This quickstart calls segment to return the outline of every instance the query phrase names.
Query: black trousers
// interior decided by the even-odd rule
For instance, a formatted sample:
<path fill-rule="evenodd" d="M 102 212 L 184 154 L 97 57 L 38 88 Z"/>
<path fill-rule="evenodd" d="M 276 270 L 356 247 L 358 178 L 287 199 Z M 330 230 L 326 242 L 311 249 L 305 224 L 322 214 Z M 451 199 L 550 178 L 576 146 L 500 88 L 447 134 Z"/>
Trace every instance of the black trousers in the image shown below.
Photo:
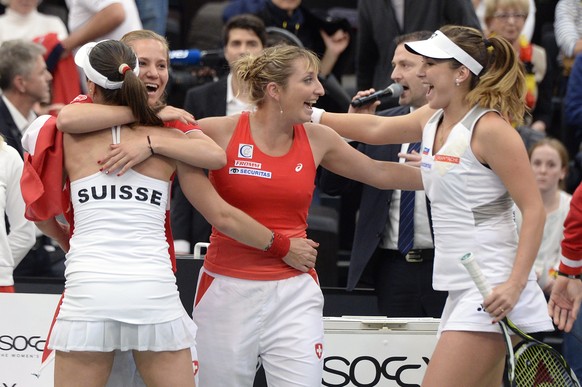
<path fill-rule="evenodd" d="M 377 248 L 370 260 L 363 274 L 363 280 L 370 283 L 375 290 L 378 300 L 378 307 L 380 314 L 389 317 L 430 317 L 439 318 L 442 313 L 448 292 L 436 291 L 432 288 L 433 261 L 434 255 L 434 249 L 412 250 L 408 255 L 408 259 L 396 250 Z"/>

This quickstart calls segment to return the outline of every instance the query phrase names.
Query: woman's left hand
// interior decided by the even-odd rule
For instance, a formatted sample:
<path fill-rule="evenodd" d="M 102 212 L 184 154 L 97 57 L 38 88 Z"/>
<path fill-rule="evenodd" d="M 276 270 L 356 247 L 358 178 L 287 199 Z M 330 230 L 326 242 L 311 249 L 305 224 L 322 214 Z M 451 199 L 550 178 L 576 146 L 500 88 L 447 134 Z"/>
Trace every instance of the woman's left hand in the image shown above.
<path fill-rule="evenodd" d="M 141 137 L 133 141 L 128 141 L 118 144 L 111 144 L 106 156 L 98 162 L 101 166 L 101 171 L 106 174 L 117 171 L 117 175 L 120 176 L 136 165 L 144 161 L 152 155 L 152 153 L 145 137 Z"/>

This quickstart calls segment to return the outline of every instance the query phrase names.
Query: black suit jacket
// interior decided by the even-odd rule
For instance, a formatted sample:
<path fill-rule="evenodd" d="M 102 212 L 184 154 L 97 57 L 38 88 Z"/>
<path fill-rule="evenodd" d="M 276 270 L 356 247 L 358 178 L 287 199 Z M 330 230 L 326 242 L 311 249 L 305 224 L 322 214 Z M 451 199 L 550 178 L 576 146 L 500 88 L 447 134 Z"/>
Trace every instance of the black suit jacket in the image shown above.
<path fill-rule="evenodd" d="M 175 240 L 185 240 L 190 242 L 191 246 L 191 252 L 196 242 L 208 242 L 211 231 L 211 226 L 206 220 L 191 204 L 187 199 L 181 189 L 178 179 L 176 179 L 173 190 L 173 195 L 171 203 L 171 221 L 173 236 Z M 215 82 L 211 82 L 191 88 L 187 91 L 184 103 L 184 109 L 193 114 L 196 119 L 215 116 L 226 116 L 227 77 L 225 76 Z"/>
<path fill-rule="evenodd" d="M 343 177 L 321 168 L 318 185 L 321 191 L 330 195 L 340 195 L 346 192 L 352 192 L 357 189 L 361 189 L 361 195 L 359 209 L 359 215 L 355 230 L 353 245 L 351 253 L 347 284 L 347 289 L 352 290 L 356 287 L 365 268 L 374 252 L 378 246 L 388 220 L 390 203 L 392 198 L 393 190 L 382 190 Z M 398 154 L 401 148 L 401 144 L 380 145 L 371 145 L 360 143 L 357 149 L 371 158 L 384 161 L 398 161 Z M 410 111 L 409 107 L 400 106 L 377 113 L 384 116 L 396 116 L 408 114 Z"/>
<path fill-rule="evenodd" d="M 196 119 L 217 116 L 226 116 L 226 110 L 227 82 L 227 77 L 225 76 L 216 81 L 203 84 L 192 88 L 187 91 L 184 103 L 184 109 L 193 114 Z"/>
<path fill-rule="evenodd" d="M 21 143 L 22 135 L 2 98 L 0 96 L 0 132 L 5 139 L 6 143 L 11 146 L 18 150 L 22 157 L 24 150 Z"/>
<path fill-rule="evenodd" d="M 466 25 L 480 29 L 480 25 L 473 6 L 471 0 L 404 0 L 404 16 L 403 29 L 397 23 L 391 0 L 358 0 L 358 25 L 356 62 L 357 90 L 363 90 L 373 87 L 377 90 L 385 88 L 390 81 L 389 77 L 392 71 L 391 61 L 396 47 L 394 40 L 397 36 L 407 33 L 423 30 L 434 31 L 446 24 Z"/>

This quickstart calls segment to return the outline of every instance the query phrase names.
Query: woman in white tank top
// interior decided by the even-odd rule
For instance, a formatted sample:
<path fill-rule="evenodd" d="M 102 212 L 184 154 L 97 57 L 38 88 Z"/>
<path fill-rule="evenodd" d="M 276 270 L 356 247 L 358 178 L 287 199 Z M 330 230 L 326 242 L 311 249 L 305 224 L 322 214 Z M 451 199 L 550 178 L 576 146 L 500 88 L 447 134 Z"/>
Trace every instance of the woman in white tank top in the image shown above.
<path fill-rule="evenodd" d="M 417 74 L 426 86 L 428 105 L 405 116 L 383 117 L 367 114 L 348 114 L 318 113 L 321 122 L 334 128 L 344 137 L 373 144 L 410 142 L 422 139 L 420 170 L 422 175 L 411 175 L 410 179 L 420 180 L 431 202 L 435 241 L 433 288 L 449 292 L 439 329 L 439 339 L 423 380 L 422 386 L 501 386 L 505 347 L 497 322 L 507 315 L 526 332 L 553 330 L 553 326 L 547 314 L 547 305 L 532 268 L 540 243 L 544 225 L 545 213 L 523 142 L 512 125 L 524 119 L 525 77 L 512 47 L 505 39 L 498 37 L 486 39 L 480 31 L 463 26 L 444 26 L 428 40 L 406 43 L 407 50 L 423 57 L 423 65 Z M 493 286 L 493 292 L 484 300 L 459 260 L 466 252 L 473 252 L 487 278 Z M 523 224 L 518 236 L 512 214 L 513 200 L 523 215 Z M 369 90 L 358 93 L 358 97 L 370 94 Z"/>

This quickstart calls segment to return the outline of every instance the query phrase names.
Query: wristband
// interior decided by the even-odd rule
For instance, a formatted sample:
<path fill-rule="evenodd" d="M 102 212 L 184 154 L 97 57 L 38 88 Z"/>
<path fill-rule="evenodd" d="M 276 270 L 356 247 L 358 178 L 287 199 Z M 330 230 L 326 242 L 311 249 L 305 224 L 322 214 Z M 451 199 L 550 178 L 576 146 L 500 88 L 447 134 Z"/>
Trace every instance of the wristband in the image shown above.
<path fill-rule="evenodd" d="M 558 276 L 568 277 L 566 278 L 573 279 L 578 279 L 578 280 L 582 279 L 582 276 L 580 275 L 575 275 L 569 274 L 559 271 L 557 273 Z"/>
<path fill-rule="evenodd" d="M 264 250 L 272 256 L 277 258 L 281 258 L 285 257 L 288 253 L 290 249 L 290 239 L 282 234 L 277 232 L 272 232 L 272 236 L 271 240 L 269 244 Z"/>
<path fill-rule="evenodd" d="M 155 155 L 155 153 L 152 146 L 149 134 L 147 137 L 148 145 L 149 148 L 151 152 L 151 155 Z"/>
<path fill-rule="evenodd" d="M 311 122 L 317 124 L 319 124 L 321 120 L 322 116 L 325 111 L 324 109 L 323 109 L 312 107 Z"/>

